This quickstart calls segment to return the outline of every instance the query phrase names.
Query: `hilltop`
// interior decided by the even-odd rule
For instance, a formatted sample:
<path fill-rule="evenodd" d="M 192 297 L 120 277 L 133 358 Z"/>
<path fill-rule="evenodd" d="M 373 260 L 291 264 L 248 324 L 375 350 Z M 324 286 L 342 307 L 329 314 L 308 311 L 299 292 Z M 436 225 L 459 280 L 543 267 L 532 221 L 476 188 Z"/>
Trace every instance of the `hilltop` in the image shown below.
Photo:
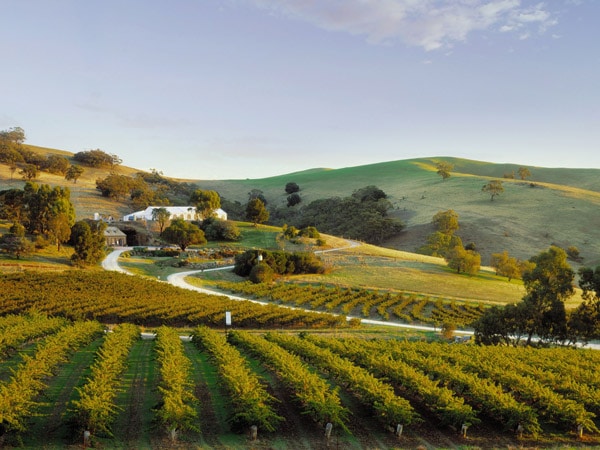
<path fill-rule="evenodd" d="M 505 250 L 517 258 L 526 259 L 554 245 L 563 247 L 576 246 L 580 251 L 583 265 L 594 266 L 600 264 L 600 219 L 598 212 L 600 201 L 600 169 L 551 168 L 527 166 L 532 175 L 525 180 L 503 178 L 506 174 L 517 173 L 520 166 L 515 164 L 503 164 L 446 157 L 429 157 L 334 169 L 319 168 L 267 178 L 238 180 L 175 180 L 195 184 L 200 188 L 215 190 L 225 199 L 245 204 L 252 189 L 260 189 L 270 206 L 286 207 L 287 194 L 284 189 L 287 182 L 295 182 L 300 186 L 301 206 L 318 199 L 350 196 L 354 190 L 373 184 L 385 192 L 394 206 L 392 215 L 405 223 L 405 230 L 393 239 L 383 243 L 385 247 L 411 252 L 424 243 L 426 236 L 432 232 L 431 219 L 436 212 L 452 209 L 459 215 L 460 229 L 457 233 L 465 244 L 473 242 L 481 254 L 483 265 L 488 264 L 490 255 Z M 78 218 L 92 217 L 95 212 L 119 217 L 131 211 L 131 206 L 102 197 L 96 187 L 96 179 L 106 177 L 109 170 L 87 168 L 77 183 L 68 182 L 61 176 L 42 173 L 36 182 L 69 187 Z M 12 180 L 7 165 L 0 165 L 0 189 L 23 186 L 24 182 L 16 177 Z M 502 179 L 504 192 L 491 201 L 489 195 L 480 190 L 491 179 Z M 443 180 L 436 172 L 436 163 L 443 160 L 455 165 L 450 178 Z M 70 152 L 27 145 L 33 151 L 73 157 Z M 133 175 L 141 170 L 119 165 L 118 174 Z"/>

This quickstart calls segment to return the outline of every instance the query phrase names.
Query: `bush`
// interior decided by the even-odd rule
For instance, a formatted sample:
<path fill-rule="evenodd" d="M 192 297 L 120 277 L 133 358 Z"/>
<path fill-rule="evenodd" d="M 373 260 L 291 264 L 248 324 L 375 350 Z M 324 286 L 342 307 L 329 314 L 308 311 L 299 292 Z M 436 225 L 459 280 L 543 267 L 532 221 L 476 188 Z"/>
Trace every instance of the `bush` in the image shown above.
<path fill-rule="evenodd" d="M 315 226 L 309 226 L 300 230 L 299 235 L 303 237 L 306 237 L 316 239 L 320 238 L 320 234 Z"/>
<path fill-rule="evenodd" d="M 325 272 L 325 267 L 321 259 L 312 253 L 304 252 L 267 251 L 268 250 L 249 250 L 235 257 L 235 266 L 233 272 L 240 276 L 248 276 L 255 266 L 260 264 L 259 257 L 259 252 L 262 257 L 262 263 L 267 265 L 273 270 L 275 274 L 282 275 L 313 273 L 321 274 Z"/>
<path fill-rule="evenodd" d="M 206 218 L 201 225 L 201 229 L 204 231 L 206 239 L 210 241 L 237 241 L 240 239 L 241 233 L 239 229 L 235 223 L 231 221 L 226 221 L 214 218 Z"/>
<path fill-rule="evenodd" d="M 569 246 L 566 251 L 567 254 L 569 258 L 570 259 L 574 261 L 579 261 L 582 259 L 580 255 L 579 249 L 575 246 Z"/>
<path fill-rule="evenodd" d="M 269 283 L 273 281 L 274 276 L 274 272 L 272 268 L 267 264 L 263 262 L 259 262 L 261 263 L 255 265 L 250 271 L 249 280 L 254 283 Z"/>
<path fill-rule="evenodd" d="M 301 203 L 301 198 L 299 194 L 295 193 L 293 193 L 287 197 L 287 206 L 290 207 L 294 206 L 300 203 Z"/>
<path fill-rule="evenodd" d="M 49 239 L 42 235 L 37 235 L 34 242 L 34 245 L 36 249 L 43 249 L 49 246 L 51 244 L 50 243 Z"/>
<path fill-rule="evenodd" d="M 95 150 L 84 151 L 76 153 L 73 157 L 74 160 L 86 166 L 99 168 L 104 167 L 113 167 L 120 164 L 121 162 L 120 158 L 116 155 L 107 153 L 101 150 L 97 149 Z"/>
<path fill-rule="evenodd" d="M 296 228 L 297 227 L 284 225 L 283 228 L 283 236 L 288 239 L 291 239 L 295 237 L 299 234 L 299 230 Z"/>
<path fill-rule="evenodd" d="M 442 326 L 441 330 L 442 336 L 446 339 L 451 340 L 454 336 L 454 331 L 455 333 L 457 327 L 454 323 L 447 321 L 442 324 Z"/>
<path fill-rule="evenodd" d="M 285 187 L 285 192 L 288 194 L 293 194 L 300 191 L 300 188 L 298 184 L 294 182 L 288 182 Z"/>

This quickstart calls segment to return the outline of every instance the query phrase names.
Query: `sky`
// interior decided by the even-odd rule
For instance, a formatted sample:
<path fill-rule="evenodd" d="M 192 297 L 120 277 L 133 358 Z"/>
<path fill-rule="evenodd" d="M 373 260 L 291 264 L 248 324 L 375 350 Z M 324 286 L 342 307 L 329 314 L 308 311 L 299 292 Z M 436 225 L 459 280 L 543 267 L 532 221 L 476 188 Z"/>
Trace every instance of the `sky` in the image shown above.
<path fill-rule="evenodd" d="M 144 170 L 156 169 L 171 177 L 199 180 L 262 178 L 314 168 L 338 168 L 421 157 L 450 156 L 491 162 L 550 167 L 600 168 L 600 0 L 55 0 L 1 0 L 0 27 L 0 131 L 19 126 L 26 131 L 26 143 L 75 152 L 97 149 L 120 156 L 124 165 Z"/>

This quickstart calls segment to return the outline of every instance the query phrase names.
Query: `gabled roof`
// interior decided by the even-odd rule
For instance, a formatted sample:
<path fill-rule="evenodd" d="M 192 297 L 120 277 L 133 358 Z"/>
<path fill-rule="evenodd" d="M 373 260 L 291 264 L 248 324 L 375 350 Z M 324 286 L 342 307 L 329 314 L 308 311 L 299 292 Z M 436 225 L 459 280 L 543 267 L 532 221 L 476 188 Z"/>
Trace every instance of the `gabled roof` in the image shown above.
<path fill-rule="evenodd" d="M 116 227 L 112 226 L 108 226 L 104 231 L 104 236 L 109 237 L 107 236 L 118 237 L 126 237 L 127 235 L 119 229 Z"/>

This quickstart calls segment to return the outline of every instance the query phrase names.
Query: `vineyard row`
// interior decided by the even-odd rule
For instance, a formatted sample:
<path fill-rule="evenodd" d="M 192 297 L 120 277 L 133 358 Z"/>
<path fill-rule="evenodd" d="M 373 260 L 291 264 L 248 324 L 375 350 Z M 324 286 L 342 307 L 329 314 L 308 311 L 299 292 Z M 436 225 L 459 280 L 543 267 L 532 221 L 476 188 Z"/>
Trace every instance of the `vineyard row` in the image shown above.
<path fill-rule="evenodd" d="M 237 431 L 255 426 L 262 432 L 278 432 L 283 422 L 277 400 L 269 393 L 264 371 L 273 374 L 297 401 L 298 409 L 322 428 L 330 423 L 343 432 L 352 433 L 348 405 L 343 398 L 349 394 L 367 411 L 381 422 L 381 429 L 417 431 L 426 417 L 436 417 L 438 427 L 469 427 L 475 430 L 480 422 L 501 423 L 510 433 L 519 430 L 533 437 L 552 429 L 568 433 L 580 428 L 598 434 L 598 423 L 595 413 L 600 407 L 597 397 L 583 398 L 586 383 L 598 378 L 596 368 L 600 362 L 597 352 L 571 349 L 520 349 L 396 341 L 388 339 L 335 338 L 306 333 L 269 332 L 263 335 L 240 330 L 224 334 L 202 326 L 196 329 L 192 342 L 207 355 L 219 374 L 220 388 L 226 394 L 230 428 Z M 38 409 L 48 377 L 78 349 L 101 335 L 102 327 L 98 322 L 82 321 L 64 325 L 39 339 L 31 356 L 24 356 L 11 377 L 0 382 L 0 430 L 16 433 L 25 431 Z M 208 405 L 196 396 L 194 366 L 175 328 L 159 327 L 154 347 L 155 363 L 159 373 L 157 385 L 160 401 L 152 411 L 163 434 L 174 440 L 182 433 L 202 433 L 201 413 Z M 124 324 L 105 334 L 90 373 L 71 401 L 71 409 L 76 412 L 81 428 L 94 436 L 111 437 L 113 421 L 121 407 L 116 399 L 121 386 L 121 376 L 129 363 L 128 353 L 139 337 L 139 328 Z M 559 360 L 569 361 L 573 370 L 571 379 L 567 366 L 552 363 Z M 20 325 L 8 319 L 0 324 L 6 329 Z M 250 361 L 260 361 L 260 371 Z M 18 355 L 12 355 L 3 364 L 7 364 Z"/>

